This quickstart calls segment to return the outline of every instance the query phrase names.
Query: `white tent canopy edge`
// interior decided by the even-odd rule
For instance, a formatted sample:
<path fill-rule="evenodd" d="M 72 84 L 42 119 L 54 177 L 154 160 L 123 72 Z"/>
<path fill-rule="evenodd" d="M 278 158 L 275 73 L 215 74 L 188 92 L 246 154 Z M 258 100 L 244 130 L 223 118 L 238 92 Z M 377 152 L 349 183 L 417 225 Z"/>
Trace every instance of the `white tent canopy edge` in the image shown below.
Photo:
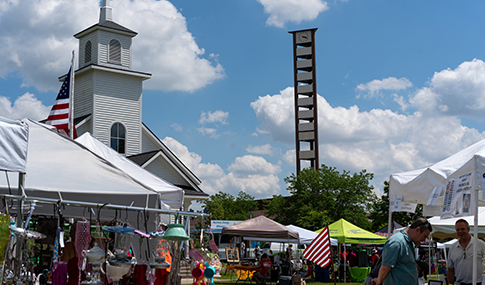
<path fill-rule="evenodd" d="M 0 117 L 0 170 L 25 173 L 26 171 L 28 136 L 29 129 L 26 123 L 19 121 L 15 121 Z"/>
<path fill-rule="evenodd" d="M 81 144 L 90 150 L 108 161 L 135 179 L 143 182 L 143 184 L 148 186 L 158 192 L 162 201 L 166 204 L 174 208 L 179 208 L 183 207 L 184 193 L 183 189 L 172 184 L 154 175 L 120 154 L 97 139 L 89 133 L 86 133 L 76 139 L 75 141 Z"/>

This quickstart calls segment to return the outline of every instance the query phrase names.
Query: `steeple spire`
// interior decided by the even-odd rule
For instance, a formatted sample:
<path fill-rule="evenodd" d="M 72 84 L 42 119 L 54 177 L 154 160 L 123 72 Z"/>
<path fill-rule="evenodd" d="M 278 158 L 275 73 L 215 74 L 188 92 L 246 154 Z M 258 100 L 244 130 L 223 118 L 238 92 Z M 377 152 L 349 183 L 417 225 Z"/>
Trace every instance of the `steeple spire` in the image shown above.
<path fill-rule="evenodd" d="M 110 6 L 109 8 L 109 0 L 103 0 L 102 6 L 100 9 L 100 15 L 99 22 L 102 22 L 106 20 L 111 21 L 112 21 L 112 10 Z"/>

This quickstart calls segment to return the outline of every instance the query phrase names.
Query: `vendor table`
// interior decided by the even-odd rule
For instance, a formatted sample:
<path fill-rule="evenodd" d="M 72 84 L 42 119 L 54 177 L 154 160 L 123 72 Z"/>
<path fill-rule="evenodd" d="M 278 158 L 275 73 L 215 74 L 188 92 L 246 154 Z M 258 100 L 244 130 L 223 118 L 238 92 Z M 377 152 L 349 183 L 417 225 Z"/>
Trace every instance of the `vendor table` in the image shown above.
<path fill-rule="evenodd" d="M 352 282 L 364 282 L 366 278 L 369 274 L 371 270 L 371 267 L 351 267 L 350 269 L 350 273 Z"/>
<path fill-rule="evenodd" d="M 235 265 L 226 266 L 228 270 L 236 270 L 237 272 L 238 279 L 237 279 L 236 283 L 239 281 L 244 281 L 244 282 L 248 281 L 252 284 L 252 279 L 253 273 L 259 270 L 259 266 L 243 266 Z"/>

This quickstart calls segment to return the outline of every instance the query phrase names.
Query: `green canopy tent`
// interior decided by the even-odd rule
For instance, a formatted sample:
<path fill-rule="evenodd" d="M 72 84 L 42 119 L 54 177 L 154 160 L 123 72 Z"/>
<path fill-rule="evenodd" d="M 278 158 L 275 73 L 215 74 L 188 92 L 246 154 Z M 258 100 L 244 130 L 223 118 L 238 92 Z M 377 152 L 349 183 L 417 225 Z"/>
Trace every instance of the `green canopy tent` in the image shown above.
<path fill-rule="evenodd" d="M 339 246 L 339 252 L 340 250 L 340 244 L 344 244 L 344 252 L 345 250 L 345 244 L 366 244 L 377 245 L 384 244 L 387 240 L 387 238 L 370 232 L 358 227 L 347 221 L 343 219 L 341 219 L 329 225 L 329 233 L 330 237 L 338 240 Z M 370 267 L 362 268 L 354 267 L 350 269 L 350 273 L 353 281 L 363 282 L 370 271 Z M 346 282 L 347 276 L 347 271 L 343 269 L 344 282 Z M 323 229 L 322 229 L 315 231 L 320 233 Z"/>
<path fill-rule="evenodd" d="M 347 221 L 343 219 L 341 219 L 329 225 L 329 233 L 330 237 L 337 239 L 339 243 L 350 244 L 370 244 L 377 245 L 384 244 L 387 240 L 387 238 L 370 232 L 358 227 Z M 315 231 L 320 233 L 323 229 L 322 229 Z"/>

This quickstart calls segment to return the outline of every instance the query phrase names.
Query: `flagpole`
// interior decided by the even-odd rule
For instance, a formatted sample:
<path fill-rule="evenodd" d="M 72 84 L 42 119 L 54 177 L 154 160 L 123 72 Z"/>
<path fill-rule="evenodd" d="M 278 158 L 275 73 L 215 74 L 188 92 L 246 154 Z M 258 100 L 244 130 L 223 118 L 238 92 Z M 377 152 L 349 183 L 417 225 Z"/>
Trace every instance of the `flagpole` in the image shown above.
<path fill-rule="evenodd" d="M 75 67 L 74 69 L 75 54 L 75 50 L 73 50 L 72 53 L 71 68 L 71 72 L 70 77 L 71 75 L 70 82 L 70 97 L 69 95 L 70 101 L 69 120 L 69 128 L 70 138 L 74 140 L 74 120 L 73 107 L 74 99 L 73 101 L 74 93 L 74 73 Z"/>
<path fill-rule="evenodd" d="M 336 285 L 336 278 L 334 264 L 333 262 L 334 258 L 333 250 L 331 245 L 330 234 L 329 237 L 330 249 L 331 257 L 331 261 L 330 265 L 332 270 L 333 279 L 334 281 L 334 285 Z M 328 227 L 328 223 L 327 221 L 326 226 L 328 231 L 330 231 Z"/>

